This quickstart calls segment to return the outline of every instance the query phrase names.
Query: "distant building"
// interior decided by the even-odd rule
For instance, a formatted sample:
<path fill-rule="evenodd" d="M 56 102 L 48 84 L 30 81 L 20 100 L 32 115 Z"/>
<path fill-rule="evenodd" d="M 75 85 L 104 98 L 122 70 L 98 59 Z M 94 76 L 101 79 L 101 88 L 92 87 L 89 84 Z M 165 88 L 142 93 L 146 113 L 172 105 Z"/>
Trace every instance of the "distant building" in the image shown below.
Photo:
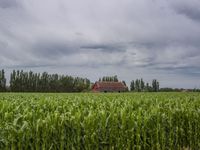
<path fill-rule="evenodd" d="M 95 82 L 95 83 L 92 87 L 92 91 L 95 92 L 124 92 L 128 90 L 128 87 L 121 82 L 105 81 L 101 81 L 103 82 Z"/>

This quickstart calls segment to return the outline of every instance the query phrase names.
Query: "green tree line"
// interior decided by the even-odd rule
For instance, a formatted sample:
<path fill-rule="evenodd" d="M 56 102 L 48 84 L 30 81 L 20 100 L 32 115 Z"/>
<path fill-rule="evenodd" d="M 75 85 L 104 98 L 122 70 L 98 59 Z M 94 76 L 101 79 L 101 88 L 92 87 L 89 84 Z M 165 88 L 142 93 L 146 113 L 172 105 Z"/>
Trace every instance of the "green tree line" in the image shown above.
<path fill-rule="evenodd" d="M 153 79 L 151 84 L 147 83 L 149 82 L 145 83 L 142 78 L 140 79 L 132 80 L 130 86 L 130 91 L 141 92 L 158 92 L 159 90 L 159 82 L 155 79 Z"/>
<path fill-rule="evenodd" d="M 74 77 L 66 75 L 50 74 L 46 72 L 40 73 L 35 73 L 31 71 L 27 72 L 25 72 L 22 70 L 13 70 L 11 74 L 10 75 L 10 85 L 6 87 L 6 83 L 5 72 L 6 71 L 2 70 L 0 72 L 0 92 L 10 91 L 11 92 L 76 92 L 89 91 L 91 86 L 90 80 L 86 78 Z M 130 86 L 130 91 L 141 92 L 155 92 L 159 91 L 159 83 L 155 78 L 152 82 L 152 85 L 149 84 L 144 82 L 143 79 L 135 79 L 137 80 L 132 80 Z M 115 76 L 105 76 L 99 79 L 100 82 L 119 82 L 117 75 L 113 75 Z M 126 85 L 126 81 L 122 81 L 124 85 Z"/>
<path fill-rule="evenodd" d="M 7 82 L 4 69 L 3 69 L 1 70 L 0 71 L 0 92 L 7 92 L 5 91 L 12 92 L 77 92 L 90 91 L 91 89 L 91 83 L 89 79 L 85 78 L 68 76 L 69 75 L 50 74 L 46 72 L 40 73 L 35 73 L 31 71 L 27 72 L 26 72 L 22 70 L 13 70 L 10 75 L 10 84 L 8 85 L 5 83 Z M 198 92 L 200 91 L 200 89 L 182 89 L 184 88 L 179 89 L 167 88 L 169 87 L 164 88 L 160 88 L 160 85 L 157 79 L 153 79 L 151 83 L 145 82 L 142 78 L 140 79 L 132 80 L 130 84 L 130 91 L 137 92 L 159 92 L 157 91 L 164 92 L 179 92 L 183 91 Z M 119 82 L 117 75 L 113 75 L 115 76 L 105 76 L 101 78 L 99 78 L 99 82 Z M 123 84 L 126 85 L 126 81 L 122 81 Z"/>
<path fill-rule="evenodd" d="M 101 78 L 99 78 L 99 82 L 118 82 L 119 81 L 117 75 L 113 75 L 115 76 L 105 76 Z"/>
<path fill-rule="evenodd" d="M 26 72 L 25 72 L 22 70 L 13 70 L 13 71 L 10 76 L 10 82 L 9 91 L 14 92 L 79 92 L 86 91 L 90 89 L 90 80 L 86 78 L 74 77 L 66 75 L 50 74 L 46 73 L 48 72 L 38 73 L 33 73 L 32 71 Z"/>

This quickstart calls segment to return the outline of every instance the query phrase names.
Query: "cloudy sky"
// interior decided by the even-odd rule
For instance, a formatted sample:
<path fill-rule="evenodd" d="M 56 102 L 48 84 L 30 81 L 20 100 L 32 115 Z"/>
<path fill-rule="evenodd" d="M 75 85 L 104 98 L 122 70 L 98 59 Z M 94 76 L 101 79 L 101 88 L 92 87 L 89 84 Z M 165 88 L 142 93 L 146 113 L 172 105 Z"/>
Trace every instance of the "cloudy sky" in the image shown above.
<path fill-rule="evenodd" d="M 200 0 L 98 0 L 16 0 L 0 0 L 0 69 L 4 68 L 8 75 L 11 70 L 16 69 L 32 70 L 38 72 L 47 71 L 50 73 L 56 73 L 87 77 L 93 81 L 104 75 L 117 75 L 122 80 L 126 80 L 128 84 L 132 79 L 143 77 L 144 81 L 150 81 L 154 78 L 158 79 L 162 87 L 173 87 L 200 88 Z"/>

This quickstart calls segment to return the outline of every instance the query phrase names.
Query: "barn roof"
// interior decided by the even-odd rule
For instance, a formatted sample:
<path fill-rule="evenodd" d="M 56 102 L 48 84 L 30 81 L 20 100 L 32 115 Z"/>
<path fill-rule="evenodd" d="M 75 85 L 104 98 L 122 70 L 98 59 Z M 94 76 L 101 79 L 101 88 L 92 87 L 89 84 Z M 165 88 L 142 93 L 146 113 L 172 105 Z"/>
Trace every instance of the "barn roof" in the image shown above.
<path fill-rule="evenodd" d="M 126 88 L 126 86 L 121 82 L 116 82 L 108 81 L 110 82 L 106 81 L 101 81 L 103 82 L 96 82 L 97 86 L 103 88 Z"/>

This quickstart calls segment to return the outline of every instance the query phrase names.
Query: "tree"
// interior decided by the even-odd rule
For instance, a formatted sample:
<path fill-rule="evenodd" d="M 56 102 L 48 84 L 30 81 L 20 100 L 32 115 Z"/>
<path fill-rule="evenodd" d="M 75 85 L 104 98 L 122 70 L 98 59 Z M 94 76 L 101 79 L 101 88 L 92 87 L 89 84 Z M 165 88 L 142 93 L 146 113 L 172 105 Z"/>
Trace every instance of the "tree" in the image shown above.
<path fill-rule="evenodd" d="M 141 91 L 141 87 L 140 80 L 138 79 L 136 79 L 135 84 L 135 89 L 138 93 L 139 92 Z"/>
<path fill-rule="evenodd" d="M 15 84 L 16 76 L 16 71 L 14 69 L 10 76 L 10 89 L 11 91 L 15 91 L 16 89 L 15 90 L 16 86 L 16 82 Z"/>
<path fill-rule="evenodd" d="M 145 83 L 143 79 L 142 78 L 140 79 L 136 79 L 135 81 L 133 80 L 131 81 L 130 88 L 131 91 L 142 92 L 151 92 L 157 90 L 155 91 L 159 91 L 159 83 L 156 79 L 156 82 L 154 81 L 153 80 L 152 85 L 155 84 L 154 87 L 157 87 L 155 88 L 154 89 L 153 91 L 153 86 L 149 86 L 151 85 L 149 83 Z"/>
<path fill-rule="evenodd" d="M 132 80 L 130 85 L 130 89 L 131 91 L 135 91 L 135 84 L 134 80 Z"/>
<path fill-rule="evenodd" d="M 103 81 L 103 82 L 107 81 L 108 82 L 118 82 L 118 80 L 117 75 L 113 76 L 105 76 L 101 78 L 103 79 L 99 78 L 99 82 Z"/>
<path fill-rule="evenodd" d="M 122 83 L 126 86 L 126 83 L 123 79 Z"/>
<path fill-rule="evenodd" d="M 0 73 L 0 92 L 5 92 L 6 90 L 6 81 L 5 74 L 4 70 L 1 70 Z"/>
<path fill-rule="evenodd" d="M 33 73 L 32 71 L 28 72 L 24 72 L 22 69 L 21 71 L 17 70 L 16 72 L 14 69 L 10 76 L 10 87 L 11 91 L 16 92 L 80 92 L 86 90 L 88 90 L 90 87 L 90 82 L 88 79 L 84 78 L 77 77 L 75 78 L 71 76 L 67 76 L 55 74 L 48 74 L 47 72 L 43 72 L 40 76 L 40 73 Z"/>
<path fill-rule="evenodd" d="M 153 79 L 152 82 L 152 88 L 153 92 L 158 92 L 159 90 L 159 82 L 155 79 Z"/>
<path fill-rule="evenodd" d="M 144 91 L 145 89 L 145 83 L 141 77 L 140 84 L 141 91 Z"/>
<path fill-rule="evenodd" d="M 116 74 L 114 77 L 114 82 L 118 82 L 118 78 Z"/>

